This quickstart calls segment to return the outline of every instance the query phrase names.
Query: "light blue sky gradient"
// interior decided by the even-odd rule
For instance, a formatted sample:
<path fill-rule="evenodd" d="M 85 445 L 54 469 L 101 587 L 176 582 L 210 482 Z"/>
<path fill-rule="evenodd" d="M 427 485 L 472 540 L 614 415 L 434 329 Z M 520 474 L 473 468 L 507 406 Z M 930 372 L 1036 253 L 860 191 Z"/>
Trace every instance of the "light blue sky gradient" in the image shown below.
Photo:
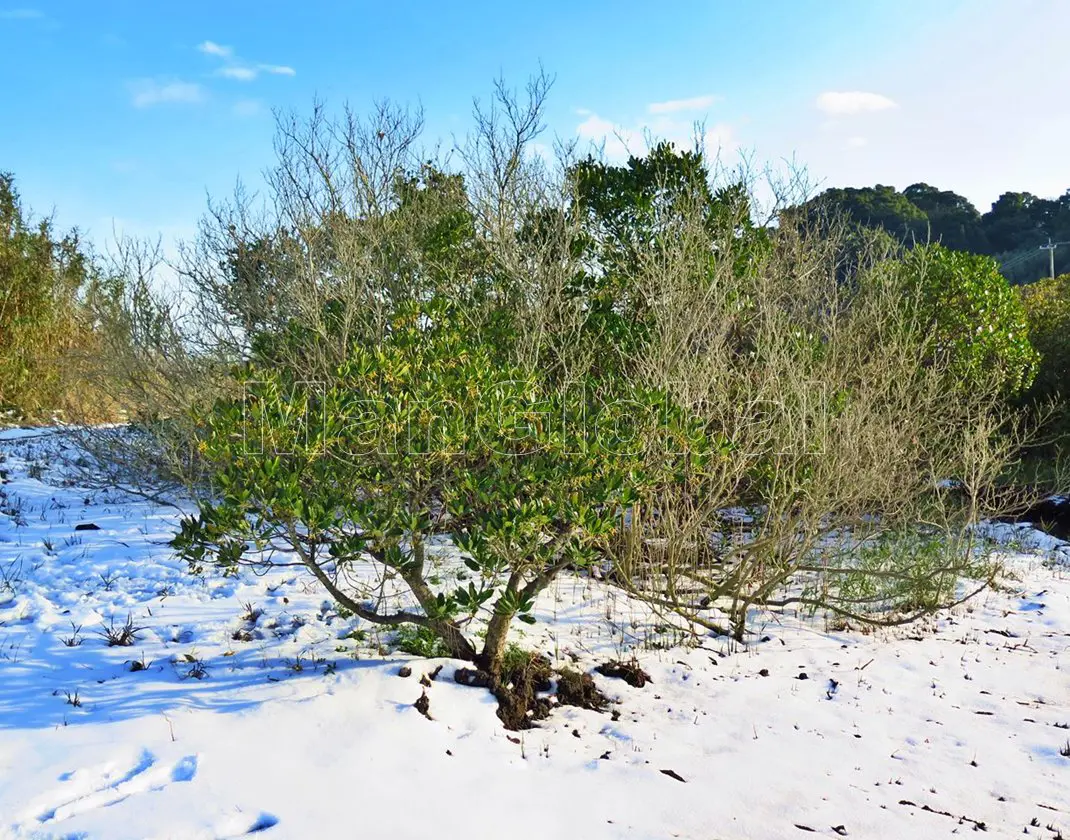
<path fill-rule="evenodd" d="M 166 3 L 137 0 L 0 0 L 0 169 L 14 172 L 26 202 L 65 226 L 79 225 L 100 245 L 116 230 L 173 239 L 191 236 L 209 195 L 227 195 L 239 176 L 253 186 L 272 159 L 272 108 L 308 110 L 316 97 L 361 108 L 382 97 L 425 107 L 429 138 L 462 134 L 469 128 L 472 96 L 486 95 L 498 74 L 519 85 L 541 64 L 557 78 L 546 117 L 552 134 L 605 143 L 609 155 L 623 154 L 618 135 L 641 153 L 643 131 L 686 140 L 696 119 L 705 120 L 708 145 L 730 161 L 745 151 L 761 162 L 794 156 L 822 186 L 926 182 L 964 193 L 983 210 L 1003 191 L 1014 189 L 1055 196 L 1070 188 L 1070 62 L 1064 52 L 1070 30 L 1070 1 L 1053 0 L 828 0 L 476 3 L 193 0 Z"/>

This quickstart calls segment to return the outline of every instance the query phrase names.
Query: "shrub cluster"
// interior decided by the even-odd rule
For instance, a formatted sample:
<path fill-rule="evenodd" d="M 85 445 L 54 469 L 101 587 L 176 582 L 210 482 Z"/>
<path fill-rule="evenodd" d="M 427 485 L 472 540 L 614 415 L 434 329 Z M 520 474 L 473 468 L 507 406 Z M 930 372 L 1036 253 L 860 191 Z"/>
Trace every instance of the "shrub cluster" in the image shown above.
<path fill-rule="evenodd" d="M 47 419 L 57 412 L 68 417 L 84 415 L 92 402 L 90 392 L 70 373 L 73 365 L 95 346 L 94 325 L 88 311 L 90 299 L 105 294 L 106 287 L 75 231 L 58 237 L 49 219 L 34 221 L 22 205 L 11 174 L 0 173 L 0 412 L 8 412 L 20 421 Z"/>
<path fill-rule="evenodd" d="M 179 269 L 188 297 L 182 322 L 144 291 L 126 297 L 127 369 L 145 402 L 140 408 L 199 504 L 174 543 L 194 567 L 302 563 L 342 607 L 370 623 L 417 627 L 500 682 L 511 622 L 531 621 L 536 599 L 561 571 L 601 565 L 618 586 L 691 623 L 744 635 L 752 607 L 823 609 L 857 621 L 900 621 L 957 600 L 959 577 L 990 578 L 969 540 L 943 539 L 985 512 L 986 490 L 1014 456 L 1017 422 L 1006 396 L 1029 384 L 1035 363 L 1018 302 L 991 263 L 932 246 L 901 258 L 878 243 L 853 248 L 848 271 L 837 235 L 799 223 L 759 225 L 746 182 L 713 180 L 702 155 L 661 144 L 623 164 L 567 156 L 554 165 L 532 151 L 548 83 L 540 77 L 518 98 L 501 87 L 450 167 L 418 151 L 420 117 L 386 105 L 367 117 L 280 119 L 270 205 L 259 209 L 244 194 L 213 209 Z"/>
<path fill-rule="evenodd" d="M 1040 362 L 1035 380 L 1029 393 L 1035 398 L 1066 397 L 1070 384 L 1070 273 L 1051 279 L 1047 279 L 1018 287 L 1028 324 L 1030 341 L 1040 356 Z"/>

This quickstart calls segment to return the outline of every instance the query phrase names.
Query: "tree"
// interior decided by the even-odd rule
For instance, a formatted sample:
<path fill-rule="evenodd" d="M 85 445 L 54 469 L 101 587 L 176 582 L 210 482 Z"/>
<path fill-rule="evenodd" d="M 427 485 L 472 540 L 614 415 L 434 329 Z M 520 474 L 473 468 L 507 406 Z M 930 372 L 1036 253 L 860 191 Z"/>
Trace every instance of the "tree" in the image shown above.
<path fill-rule="evenodd" d="M 412 158 L 384 162 L 381 149 L 398 143 L 351 121 L 322 131 L 335 170 L 305 165 L 326 147 L 304 143 L 286 153 L 279 166 L 306 179 L 305 186 L 276 196 L 284 218 L 306 219 L 267 250 L 279 272 L 234 272 L 232 236 L 245 228 L 218 215 L 189 277 L 213 279 L 220 264 L 223 282 L 200 281 L 201 311 L 211 319 L 234 321 L 233 279 L 269 277 L 291 315 L 277 328 L 273 319 L 235 323 L 254 333 L 233 359 L 234 390 L 193 406 L 193 444 L 201 472 L 189 480 L 199 512 L 185 519 L 174 544 L 196 569 L 209 562 L 224 570 L 289 563 L 304 566 L 338 603 L 366 621 L 388 626 L 415 625 L 437 635 L 451 655 L 478 663 L 499 696 L 509 690 L 501 677 L 505 640 L 514 620 L 530 620 L 535 599 L 565 567 L 585 568 L 601 556 L 627 509 L 663 471 L 677 468 L 682 457 L 657 446 L 667 432 L 687 444 L 689 463 L 701 462 L 705 443 L 662 393 L 618 377 L 598 377 L 578 363 L 565 378 L 543 359 L 585 312 L 567 289 L 581 267 L 561 191 L 551 192 L 522 150 L 508 145 L 532 123 L 541 103 L 538 86 L 526 109 L 503 99 L 504 124 L 483 120 L 474 159 L 491 162 L 466 179 Z M 371 202 L 353 172 L 391 172 Z M 449 535 L 456 551 L 442 551 L 442 536 Z M 313 251 L 316 261 L 292 258 Z"/>
<path fill-rule="evenodd" d="M 1047 235 L 1044 225 L 1044 206 L 1046 202 L 1027 192 L 1007 192 L 1002 194 L 992 206 L 991 210 L 983 215 L 982 220 L 987 235 L 995 254 L 1008 252 L 1024 247 L 1035 247 L 1043 242 Z"/>
<path fill-rule="evenodd" d="M 36 221 L 22 206 L 12 174 L 0 173 L 0 409 L 14 410 L 21 418 L 36 419 L 54 412 L 89 406 L 91 394 L 68 386 L 64 373 L 78 351 L 85 351 L 93 339 L 93 326 L 84 305 L 88 297 L 104 294 L 106 286 L 75 230 L 58 237 L 49 218 Z"/>
<path fill-rule="evenodd" d="M 605 386 L 562 392 L 546 375 L 505 362 L 509 352 L 500 332 L 489 338 L 468 328 L 464 314 L 444 300 L 406 304 L 395 311 L 388 331 L 374 347 L 355 345 L 334 381 L 321 390 L 254 363 L 243 370 L 247 399 L 218 403 L 204 417 L 200 454 L 213 465 L 211 496 L 202 498 L 198 515 L 186 519 L 175 544 L 196 568 L 210 559 L 225 570 L 273 564 L 281 551 L 309 570 L 337 602 L 368 622 L 391 626 L 411 624 L 432 630 L 452 656 L 479 663 L 498 690 L 507 633 L 514 618 L 530 621 L 535 599 L 565 567 L 584 569 L 596 560 L 621 522 L 620 510 L 638 499 L 657 472 L 658 459 L 646 455 L 661 420 L 662 396 L 627 387 L 611 393 Z M 479 648 L 472 633 L 478 613 L 485 615 L 485 640 Z M 449 535 L 459 554 L 441 550 L 440 535 Z"/>

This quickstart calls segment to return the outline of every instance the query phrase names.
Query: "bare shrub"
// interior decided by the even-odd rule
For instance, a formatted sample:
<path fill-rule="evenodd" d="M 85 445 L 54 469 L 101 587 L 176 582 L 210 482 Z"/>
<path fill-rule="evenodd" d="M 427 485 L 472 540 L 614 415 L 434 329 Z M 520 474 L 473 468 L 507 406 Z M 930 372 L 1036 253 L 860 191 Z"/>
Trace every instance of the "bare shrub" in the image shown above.
<path fill-rule="evenodd" d="M 635 376 L 670 393 L 703 423 L 720 448 L 716 457 L 661 492 L 652 507 L 633 510 L 614 570 L 617 580 L 633 592 L 697 624 L 743 637 L 752 607 L 826 610 L 863 623 L 897 623 L 956 602 L 989 583 L 997 571 L 963 532 L 964 527 L 1013 503 L 990 493 L 997 479 L 1012 464 L 1029 431 L 1008 405 L 997 375 L 961 388 L 920 306 L 924 278 L 904 273 L 878 238 L 861 249 L 853 242 L 851 270 L 845 275 L 839 259 L 843 241 L 834 229 L 819 236 L 788 223 L 769 231 L 764 248 L 751 247 L 742 271 L 732 255 L 747 244 L 734 234 L 712 239 L 694 211 L 684 210 L 669 220 L 663 248 L 638 253 L 634 286 L 644 290 L 652 312 L 653 336 L 635 362 Z M 966 593 L 958 588 L 962 577 L 975 581 Z M 721 257 L 710 266 L 710 249 Z"/>

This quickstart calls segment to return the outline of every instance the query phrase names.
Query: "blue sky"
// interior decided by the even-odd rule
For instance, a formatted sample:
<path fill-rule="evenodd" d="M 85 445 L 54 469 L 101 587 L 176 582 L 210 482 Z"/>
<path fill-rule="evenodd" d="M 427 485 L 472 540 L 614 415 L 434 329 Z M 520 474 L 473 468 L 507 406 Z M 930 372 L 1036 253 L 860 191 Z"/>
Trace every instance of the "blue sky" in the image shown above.
<path fill-rule="evenodd" d="M 429 138 L 466 132 L 473 96 L 486 95 L 498 74 L 519 85 L 541 64 L 557 78 L 546 117 L 551 133 L 602 143 L 611 157 L 641 150 L 644 131 L 685 140 L 697 118 L 706 122 L 708 144 L 730 162 L 745 152 L 760 162 L 795 157 L 822 186 L 926 182 L 965 194 L 983 209 L 1009 188 L 1056 196 L 1070 187 L 1069 61 L 1064 58 L 1070 27 L 1070 2 L 1055 0 L 834 0 L 476 3 L 189 0 L 168 3 L 133 0 L 0 0 L 0 170 L 14 171 L 24 198 L 38 213 L 55 212 L 59 224 L 80 226 L 100 245 L 117 229 L 140 235 L 162 234 L 166 242 L 192 235 L 208 195 L 226 195 L 239 176 L 253 186 L 272 159 L 272 108 L 307 111 L 317 96 L 336 107 L 347 101 L 359 109 L 382 97 L 425 107 Z"/>

